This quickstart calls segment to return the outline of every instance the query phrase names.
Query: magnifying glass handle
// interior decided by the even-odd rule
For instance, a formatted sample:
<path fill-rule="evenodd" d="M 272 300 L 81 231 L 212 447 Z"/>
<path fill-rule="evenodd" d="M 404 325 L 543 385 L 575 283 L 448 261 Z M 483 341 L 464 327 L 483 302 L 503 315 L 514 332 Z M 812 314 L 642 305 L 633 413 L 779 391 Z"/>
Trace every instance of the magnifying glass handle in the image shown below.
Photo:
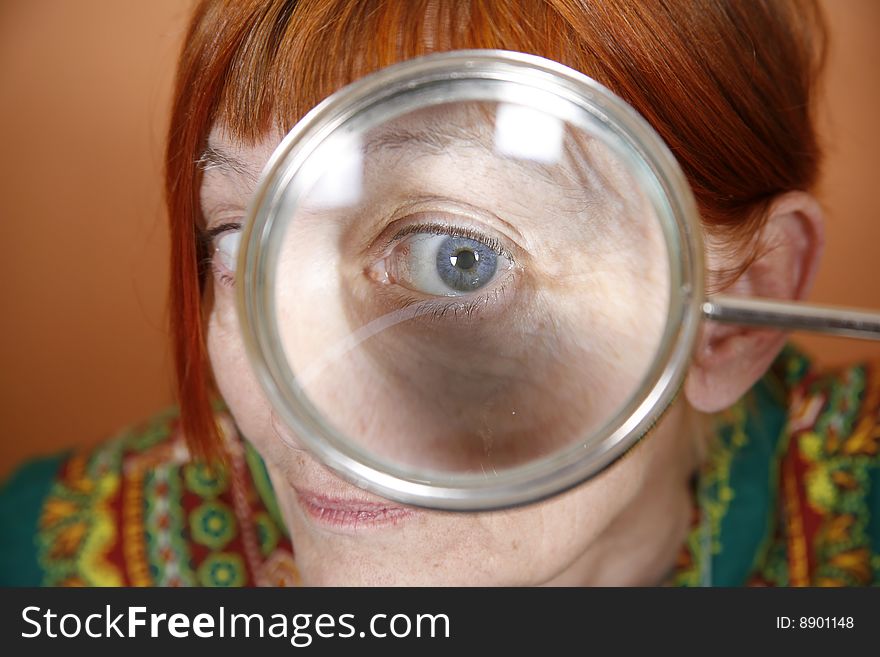
<path fill-rule="evenodd" d="M 855 338 L 880 340 L 880 313 L 840 307 L 808 304 L 768 299 L 736 297 L 721 295 L 711 295 L 703 303 L 701 309 L 705 318 L 714 321 L 753 326 L 763 326 L 791 330 L 798 330 L 823 333 Z"/>

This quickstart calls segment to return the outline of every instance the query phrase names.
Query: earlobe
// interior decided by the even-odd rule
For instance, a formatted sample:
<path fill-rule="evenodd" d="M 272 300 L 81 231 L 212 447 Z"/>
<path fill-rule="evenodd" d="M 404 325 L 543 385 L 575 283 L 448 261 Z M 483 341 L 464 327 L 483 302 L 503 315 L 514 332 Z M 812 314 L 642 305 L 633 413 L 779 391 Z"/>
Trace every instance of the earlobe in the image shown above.
<path fill-rule="evenodd" d="M 756 245 L 757 257 L 734 283 L 724 290 L 724 294 L 791 300 L 803 300 L 809 292 L 816 274 L 824 240 L 822 211 L 817 201 L 806 192 L 789 192 L 778 197 L 770 206 L 767 218 Z M 707 322 L 703 326 L 684 389 L 687 400 L 697 410 L 708 413 L 716 412 L 732 405 L 766 372 L 786 342 L 787 334 L 775 330 Z M 708 258 L 710 269 L 724 266 L 709 252 Z"/>
<path fill-rule="evenodd" d="M 695 409 L 705 413 L 713 413 L 733 405 L 767 370 L 786 342 L 786 335 L 776 330 L 724 326 L 720 331 L 705 331 L 694 356 L 684 389 L 687 400 Z"/>

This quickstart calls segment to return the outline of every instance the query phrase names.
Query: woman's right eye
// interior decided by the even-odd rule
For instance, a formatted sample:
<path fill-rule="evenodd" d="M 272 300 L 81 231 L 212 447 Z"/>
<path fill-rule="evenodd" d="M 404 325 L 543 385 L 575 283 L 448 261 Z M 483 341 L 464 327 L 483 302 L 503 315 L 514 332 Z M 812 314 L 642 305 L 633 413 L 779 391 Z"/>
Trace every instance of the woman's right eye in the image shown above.
<path fill-rule="evenodd" d="M 221 283 L 230 285 L 234 282 L 234 278 L 241 235 L 241 224 L 236 222 L 222 224 L 207 231 L 206 235 L 211 253 L 211 267 Z"/>
<path fill-rule="evenodd" d="M 478 291 L 494 282 L 511 268 L 512 262 L 497 246 L 493 246 L 491 239 L 457 235 L 449 233 L 417 232 L 403 238 L 388 255 L 385 261 L 389 277 L 404 287 L 426 295 L 445 297 L 455 297 Z"/>
<path fill-rule="evenodd" d="M 228 230 L 215 238 L 215 256 L 226 270 L 231 273 L 235 272 L 237 257 L 241 236 L 241 230 Z"/>

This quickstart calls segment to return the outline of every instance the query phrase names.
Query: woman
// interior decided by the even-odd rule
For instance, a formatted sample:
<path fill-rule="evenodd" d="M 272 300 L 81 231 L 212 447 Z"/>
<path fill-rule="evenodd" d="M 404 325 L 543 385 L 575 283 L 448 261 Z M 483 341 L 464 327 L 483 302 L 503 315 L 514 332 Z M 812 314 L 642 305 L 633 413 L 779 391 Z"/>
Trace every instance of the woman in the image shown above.
<path fill-rule="evenodd" d="M 705 325 L 682 394 L 645 443 L 599 477 L 544 502 L 504 512 L 456 514 L 415 510 L 358 490 L 280 438 L 271 410 L 247 365 L 233 304 L 232 247 L 259 172 L 284 132 L 317 102 L 345 84 L 384 66 L 430 52 L 468 48 L 494 48 L 538 54 L 584 72 L 624 98 L 653 125 L 677 157 L 694 192 L 709 239 L 707 257 L 713 287 L 750 295 L 801 300 L 810 288 L 822 246 L 822 212 L 811 194 L 820 162 L 812 106 L 822 61 L 824 26 L 812 3 L 673 3 L 667 8 L 627 2 L 318 2 L 210 0 L 197 5 L 180 63 L 167 154 L 167 194 L 172 236 L 172 320 L 181 410 L 91 452 L 30 465 L 7 483 L 2 500 L 4 579 L 10 583 L 187 585 L 295 584 L 610 585 L 870 584 L 880 579 L 880 524 L 869 513 L 878 488 L 877 374 L 867 365 L 819 379 L 777 331 Z"/>

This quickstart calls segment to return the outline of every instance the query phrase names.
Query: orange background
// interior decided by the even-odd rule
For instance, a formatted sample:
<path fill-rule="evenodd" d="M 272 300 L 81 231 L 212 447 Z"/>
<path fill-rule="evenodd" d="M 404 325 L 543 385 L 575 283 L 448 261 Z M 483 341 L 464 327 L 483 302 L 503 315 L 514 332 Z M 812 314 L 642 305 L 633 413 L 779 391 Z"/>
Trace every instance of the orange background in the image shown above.
<path fill-rule="evenodd" d="M 171 403 L 171 363 L 167 346 L 165 301 L 167 240 L 161 193 L 162 148 L 173 69 L 190 4 L 188 0 L 8 0 L 0 5 L 0 143 L 4 147 L 0 167 L 2 198 L 0 280 L 5 286 L 0 355 L 0 476 L 24 457 L 99 440 Z M 876 270 L 880 229 L 878 160 L 880 133 L 876 127 L 880 98 L 880 38 L 880 3 L 875 0 L 826 1 L 833 42 L 822 126 L 829 158 L 820 194 L 827 210 L 828 244 L 822 270 L 813 295 L 815 301 L 880 308 L 880 287 Z M 880 356 L 880 344 L 808 336 L 802 340 L 824 364 L 833 364 L 868 355 Z"/>

